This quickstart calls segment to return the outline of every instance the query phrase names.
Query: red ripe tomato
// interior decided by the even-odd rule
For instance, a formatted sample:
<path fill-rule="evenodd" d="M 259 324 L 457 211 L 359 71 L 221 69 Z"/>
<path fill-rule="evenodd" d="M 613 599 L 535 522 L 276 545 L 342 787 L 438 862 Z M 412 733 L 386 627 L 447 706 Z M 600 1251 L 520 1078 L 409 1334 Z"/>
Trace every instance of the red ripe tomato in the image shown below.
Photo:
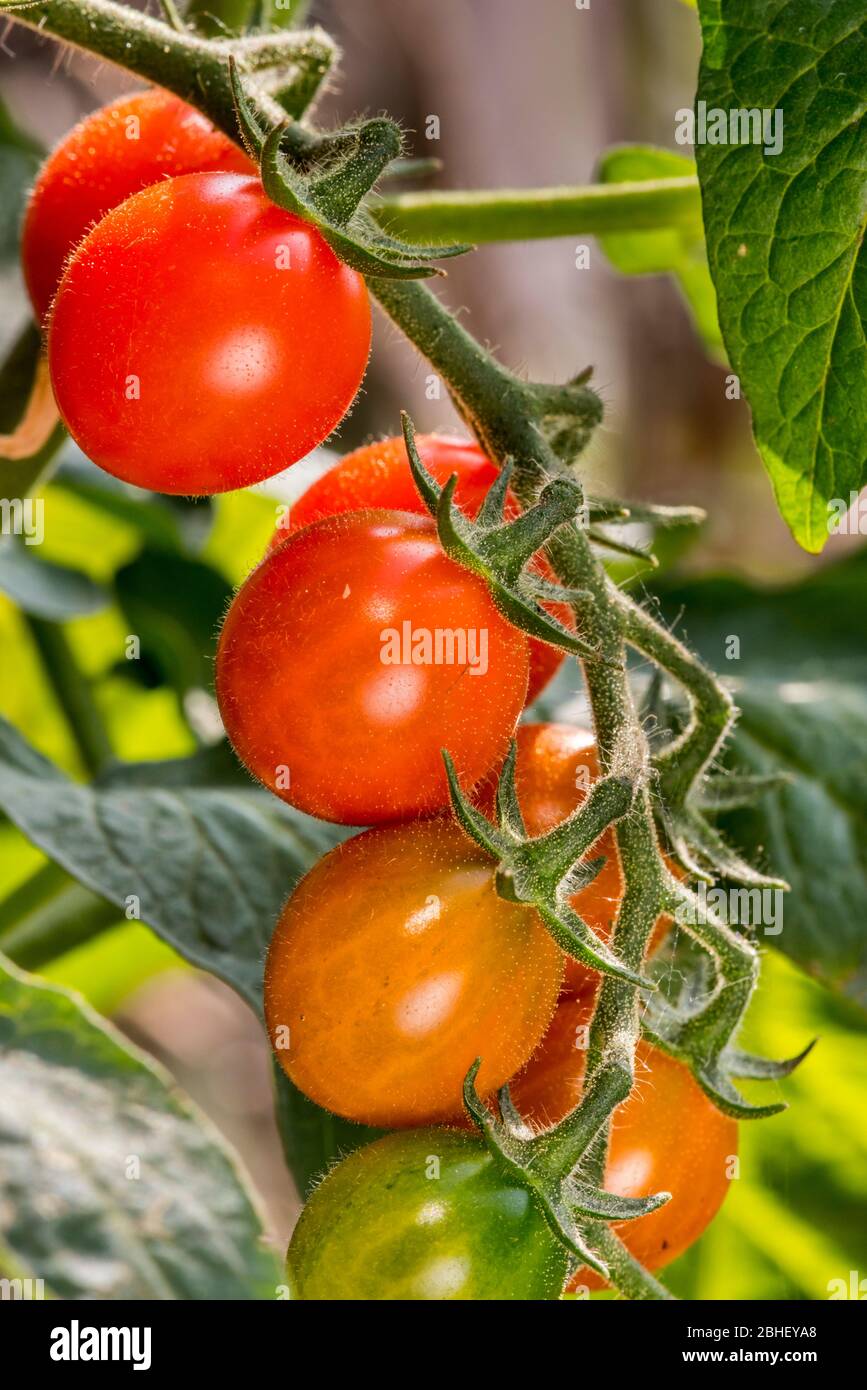
<path fill-rule="evenodd" d="M 297 887 L 282 911 L 268 954 L 265 976 L 266 1024 L 279 1062 L 291 1079 L 315 1102 L 350 1119 L 379 1126 L 405 1127 L 461 1117 L 463 1077 L 477 1056 L 483 1059 L 477 1085 L 484 1095 L 498 1088 L 532 1053 L 553 1015 L 562 972 L 562 956 L 532 909 L 502 900 L 494 887 L 495 863 L 446 818 L 376 828 L 344 842 L 318 862 Z"/>
<path fill-rule="evenodd" d="M 523 724 L 517 731 L 516 784 L 519 802 L 528 834 L 535 836 L 546 833 L 558 825 L 583 803 L 592 783 L 600 776 L 594 737 L 590 731 L 563 724 Z M 587 853 L 586 859 L 604 857 L 605 862 L 595 879 L 571 899 L 571 905 L 591 929 L 606 943 L 610 938 L 624 888 L 615 834 L 608 829 Z M 568 992 L 578 994 L 595 989 L 600 975 L 580 962 L 569 958 L 566 968 L 565 987 Z M 661 917 L 650 947 L 655 950 L 668 931 L 670 919 Z M 484 788 L 480 801 L 489 811 L 493 803 L 491 789 Z"/>
<path fill-rule="evenodd" d="M 158 88 L 132 93 L 90 114 L 65 136 L 40 170 L 30 197 L 23 226 L 21 250 L 24 276 L 37 319 L 44 321 L 68 257 L 90 228 L 110 211 L 135 193 L 167 177 L 207 170 L 252 173 L 253 167 L 247 155 L 197 111 L 173 95 Z"/>
<path fill-rule="evenodd" d="M 339 513 L 370 508 L 384 508 L 429 515 L 413 481 L 403 437 L 397 436 L 358 448 L 344 457 L 312 484 L 283 517 L 270 541 L 272 547 L 312 522 Z M 498 477 L 498 470 L 474 442 L 439 435 L 417 435 L 416 445 L 425 467 L 441 485 L 457 473 L 456 502 L 470 517 L 476 516 L 488 491 Z"/>
<path fill-rule="evenodd" d="M 94 462 L 125 481 L 162 492 L 199 495 L 249 486 L 286 468 L 321 442 L 339 422 L 356 393 L 364 372 L 370 345 L 370 305 L 362 276 L 340 262 L 315 228 L 269 202 L 257 178 L 202 172 L 164 181 L 135 195 L 107 215 L 79 246 L 68 265 L 55 300 L 49 328 L 49 363 L 57 405 L 74 439 Z"/>
<path fill-rule="evenodd" d="M 428 515 L 427 510 L 414 484 L 403 437 L 394 437 L 354 450 L 315 482 L 289 510 L 271 538 L 271 547 L 315 520 L 347 511 L 381 507 Z M 443 485 L 457 473 L 455 501 L 472 520 L 476 517 L 487 493 L 499 473 L 496 467 L 474 442 L 437 435 L 418 435 L 415 441 L 424 465 L 437 482 Z M 530 668 L 527 704 L 535 700 L 562 664 L 563 652 L 546 643 L 533 639 L 529 640 Z M 549 604 L 545 609 L 567 627 L 574 630 L 574 618 L 567 604 Z M 554 575 L 543 555 L 535 557 L 531 568 L 553 581 Z M 507 500 L 507 515 L 516 516 L 520 509 L 511 492 Z"/>
<path fill-rule="evenodd" d="M 668 1190 L 673 1195 L 666 1205 L 641 1218 L 616 1224 L 615 1228 L 634 1257 L 649 1269 L 658 1269 L 675 1259 L 703 1233 L 720 1207 L 728 1190 L 730 1161 L 737 1152 L 737 1122 L 717 1110 L 701 1090 L 686 1067 L 645 1042 L 639 1042 L 636 1057 L 636 1084 L 631 1096 L 614 1112 L 605 1187 L 617 1195 L 635 1197 Z M 548 1128 L 569 1114 L 581 1099 L 591 1007 L 587 998 L 562 1000 L 544 1040 L 525 1068 L 510 1084 L 510 1092 L 521 1115 L 538 1128 Z M 600 1279 L 585 1268 L 577 1273 L 570 1286 L 602 1287 Z"/>
<path fill-rule="evenodd" d="M 235 596 L 221 635 L 216 664 L 216 687 L 224 724 L 239 756 L 255 776 L 288 802 L 322 819 L 361 825 L 413 816 L 447 805 L 449 794 L 440 750 L 449 749 L 462 782 L 472 786 L 503 757 L 525 698 L 528 667 L 526 639 L 499 615 L 482 580 L 444 556 L 431 519 L 396 511 L 353 512 L 314 523 L 268 554 Z"/>

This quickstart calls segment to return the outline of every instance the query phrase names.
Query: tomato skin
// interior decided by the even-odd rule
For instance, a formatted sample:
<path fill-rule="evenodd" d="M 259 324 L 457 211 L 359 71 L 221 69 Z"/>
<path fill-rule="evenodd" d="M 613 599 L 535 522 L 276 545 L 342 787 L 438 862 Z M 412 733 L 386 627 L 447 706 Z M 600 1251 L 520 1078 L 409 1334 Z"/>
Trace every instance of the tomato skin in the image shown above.
<path fill-rule="evenodd" d="M 354 450 L 313 483 L 280 522 L 270 541 L 272 547 L 313 521 L 342 512 L 382 507 L 429 515 L 414 484 L 403 437 L 393 437 Z M 417 435 L 416 445 L 425 468 L 442 486 L 457 473 L 455 503 L 474 520 L 499 471 L 475 442 L 439 435 Z M 530 668 L 527 703 L 533 703 L 563 663 L 564 652 L 544 642 L 529 639 Z M 569 629 L 574 630 L 574 617 L 567 604 L 546 605 L 547 611 Z M 544 556 L 537 556 L 530 567 L 553 582 L 555 577 Z M 518 516 L 520 509 L 516 499 L 509 492 L 506 509 L 508 517 Z"/>
<path fill-rule="evenodd" d="M 584 802 L 591 783 L 600 776 L 594 736 L 590 731 L 568 724 L 522 724 L 517 731 L 516 783 L 518 798 L 528 833 L 533 836 L 544 834 L 556 827 Z M 624 887 L 614 830 L 608 829 L 586 854 L 588 859 L 604 856 L 605 862 L 595 879 L 585 888 L 572 897 L 571 904 L 586 923 L 604 942 L 609 941 Z M 577 960 L 569 959 L 566 966 L 565 988 L 568 993 L 580 994 L 596 989 L 600 975 Z M 667 933 L 670 919 L 661 917 L 649 949 L 654 950 Z M 493 800 L 489 791 L 487 797 L 489 807 Z"/>
<path fill-rule="evenodd" d="M 288 1249 L 287 1270 L 292 1297 L 299 1300 L 342 1301 L 530 1301 L 559 1299 L 568 1266 L 566 1252 L 550 1231 L 526 1189 L 501 1170 L 479 1140 L 450 1130 L 435 1129 L 390 1135 L 353 1153 L 336 1167 L 313 1193 L 301 1216 Z M 440 1176 L 430 1176 L 436 1158 Z"/>
<path fill-rule="evenodd" d="M 284 800 L 320 818 L 358 826 L 399 819 L 442 808 L 450 798 L 440 750 L 449 749 L 462 782 L 472 786 L 505 754 L 525 698 L 528 664 L 526 638 L 499 615 L 482 580 L 444 556 L 431 519 L 395 512 L 354 512 L 312 524 L 270 553 L 246 581 L 232 603 L 219 640 L 215 683 L 223 721 L 237 753 L 253 774 Z M 464 632 L 467 636 L 466 664 L 412 664 L 402 658 L 387 664 L 389 633 L 402 637 L 407 623 L 413 633 Z M 473 673 L 469 639 L 475 633 L 478 645 Z"/>
<path fill-rule="evenodd" d="M 90 229 L 106 214 L 135 193 L 167 177 L 208 170 L 220 170 L 249 175 L 254 167 L 246 154 L 196 110 L 172 94 L 157 88 L 129 94 L 88 115 L 67 134 L 39 170 L 27 207 L 22 232 L 21 253 L 25 280 L 37 321 L 45 319 L 68 257 Z"/>
<path fill-rule="evenodd" d="M 381 1127 L 402 1128 L 462 1117 L 462 1082 L 475 1057 L 483 1058 L 477 1082 L 480 1094 L 490 1094 L 518 1070 L 532 1054 L 554 1014 L 562 973 L 562 956 L 533 909 L 504 901 L 494 890 L 495 863 L 446 817 L 368 830 L 333 849 L 301 881 L 283 909 L 269 949 L 265 973 L 265 1017 L 277 1058 L 291 1080 L 316 1103 L 347 1118 Z"/>
<path fill-rule="evenodd" d="M 649 1215 L 614 1226 L 629 1250 L 648 1269 L 658 1269 L 676 1259 L 702 1234 L 720 1208 L 728 1189 L 727 1165 L 737 1151 L 737 1122 L 715 1109 L 685 1066 L 642 1040 L 636 1051 L 636 1089 L 614 1114 L 605 1187 L 618 1195 L 636 1197 L 667 1190 L 673 1194 L 670 1202 Z M 581 1098 L 586 1058 L 586 1030 L 593 1009 L 589 999 L 563 999 L 542 1044 L 522 1072 L 510 1084 L 511 1095 L 520 1113 L 537 1128 L 549 1128 L 571 1113 Z M 571 1286 L 604 1287 L 599 1277 L 586 1268 L 578 1272 Z"/>
<path fill-rule="evenodd" d="M 310 486 L 285 515 L 271 539 L 272 547 L 312 522 L 343 512 L 372 508 L 391 509 L 429 515 L 414 483 L 403 437 L 397 436 L 361 447 L 346 455 Z M 498 477 L 498 470 L 474 442 L 440 435 L 416 435 L 416 446 L 428 472 L 442 485 L 454 474 L 458 475 L 455 497 L 457 503 L 471 518 L 477 515 L 486 494 Z"/>
<path fill-rule="evenodd" d="M 320 444 L 344 416 L 362 380 L 370 345 L 370 306 L 363 278 L 340 262 L 315 228 L 270 203 L 257 178 L 224 173 L 200 173 L 163 181 L 137 194 L 105 216 L 77 248 L 62 277 L 49 324 L 49 364 L 57 405 L 73 437 L 94 463 L 127 482 L 166 493 L 201 495 L 245 487 L 280 471 Z"/>

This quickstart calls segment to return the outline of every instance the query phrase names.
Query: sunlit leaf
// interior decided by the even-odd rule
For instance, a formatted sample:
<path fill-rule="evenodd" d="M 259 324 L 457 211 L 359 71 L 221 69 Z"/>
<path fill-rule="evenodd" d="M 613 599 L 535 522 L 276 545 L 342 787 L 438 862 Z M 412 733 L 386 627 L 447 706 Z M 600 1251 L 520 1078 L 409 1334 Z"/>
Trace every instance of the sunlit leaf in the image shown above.
<path fill-rule="evenodd" d="M 73 996 L 21 973 L 0 957 L 0 1264 L 11 1256 L 17 1270 L 44 1281 L 47 1291 L 62 1298 L 154 1299 L 272 1299 L 280 1276 L 277 1261 L 262 1246 L 262 1218 L 233 1155 L 204 1118 L 179 1096 L 171 1079 Z"/>

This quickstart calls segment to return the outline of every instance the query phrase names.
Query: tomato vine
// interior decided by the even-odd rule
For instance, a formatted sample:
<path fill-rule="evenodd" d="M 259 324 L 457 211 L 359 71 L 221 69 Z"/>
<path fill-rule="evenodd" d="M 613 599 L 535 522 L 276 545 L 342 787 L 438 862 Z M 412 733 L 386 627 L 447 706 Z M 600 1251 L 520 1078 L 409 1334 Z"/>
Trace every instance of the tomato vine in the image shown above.
<path fill-rule="evenodd" d="M 617 1198 L 603 1189 L 611 1115 L 634 1089 L 636 1049 L 642 1030 L 655 1045 L 687 1066 L 708 1097 L 726 1115 L 743 1120 L 774 1114 L 780 1104 L 753 1105 L 742 1097 L 735 1080 L 782 1078 L 801 1058 L 772 1063 L 741 1053 L 735 1039 L 758 976 L 757 949 L 704 904 L 687 882 L 722 877 L 752 886 L 785 887 L 757 872 L 729 849 L 707 817 L 721 790 L 713 766 L 733 725 L 735 706 L 720 681 L 663 624 L 610 581 L 599 553 L 606 539 L 596 528 L 606 509 L 583 495 L 577 461 L 601 415 L 601 404 L 583 372 L 562 385 L 522 380 L 483 349 L 420 279 L 437 274 L 436 261 L 467 248 L 419 245 L 394 235 L 395 226 L 412 231 L 411 203 L 369 200 L 374 184 L 401 154 L 398 129 L 383 117 L 324 135 L 303 121 L 337 52 L 319 29 L 211 38 L 189 30 L 169 3 L 162 22 L 108 0 L 3 0 L 0 11 L 156 82 L 195 106 L 231 138 L 244 137 L 272 201 L 314 223 L 339 257 L 364 275 L 377 302 L 444 380 L 463 419 L 502 473 L 476 523 L 451 509 L 451 491 L 434 484 L 415 447 L 412 425 L 406 422 L 406 444 L 419 489 L 436 521 L 444 550 L 482 575 L 510 622 L 577 655 L 582 665 L 593 717 L 601 776 L 591 797 L 559 829 L 535 838 L 525 833 L 507 761 L 494 823 L 470 803 L 451 775 L 453 811 L 468 834 L 495 856 L 502 893 L 536 908 L 557 942 L 604 975 L 591 1025 L 583 1094 L 575 1111 L 544 1135 L 527 1138 L 505 1089 L 495 1118 L 475 1094 L 476 1065 L 465 1082 L 465 1101 L 497 1161 L 535 1195 L 548 1223 L 577 1262 L 588 1264 L 631 1298 L 666 1298 L 666 1289 L 632 1257 L 609 1223 L 649 1213 L 665 1198 Z M 558 201 L 557 215 L 593 229 L 630 225 L 637 212 L 646 225 L 696 216 L 696 181 L 683 177 L 625 193 L 613 186 Z M 676 912 L 710 960 L 714 983 L 696 1007 L 662 999 L 641 969 L 659 916 Z M 610 945 L 604 947 L 567 904 L 585 852 L 612 825 L 625 889 Z M 628 680 L 628 651 L 638 651 L 685 693 L 690 713 L 686 727 L 658 752 L 652 750 Z M 542 547 L 560 586 L 527 583 L 524 566 Z M 539 601 L 556 595 L 574 610 L 574 633 L 546 618 Z M 436 231 L 479 228 L 454 202 Z M 526 207 L 505 209 L 502 223 L 488 210 L 488 226 L 511 236 Z M 525 512 L 507 521 L 496 510 L 509 483 Z M 749 799 L 767 784 L 744 777 L 727 794 Z M 676 878 L 661 851 L 660 837 L 685 877 Z M 659 510 L 660 525 L 678 519 Z"/>

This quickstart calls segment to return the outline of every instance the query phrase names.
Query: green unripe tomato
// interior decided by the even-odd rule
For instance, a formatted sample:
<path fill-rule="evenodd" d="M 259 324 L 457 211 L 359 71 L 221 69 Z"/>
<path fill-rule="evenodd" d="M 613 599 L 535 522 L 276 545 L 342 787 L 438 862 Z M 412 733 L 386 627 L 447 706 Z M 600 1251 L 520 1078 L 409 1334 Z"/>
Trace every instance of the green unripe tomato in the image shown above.
<path fill-rule="evenodd" d="M 303 1300 L 344 1301 L 552 1300 L 560 1297 L 567 1269 L 567 1253 L 550 1231 L 528 1190 L 508 1175 L 478 1140 L 453 1130 L 427 1129 L 391 1134 L 353 1153 L 330 1173 L 312 1195 L 298 1223 L 288 1250 L 287 1267 L 292 1298 Z"/>

